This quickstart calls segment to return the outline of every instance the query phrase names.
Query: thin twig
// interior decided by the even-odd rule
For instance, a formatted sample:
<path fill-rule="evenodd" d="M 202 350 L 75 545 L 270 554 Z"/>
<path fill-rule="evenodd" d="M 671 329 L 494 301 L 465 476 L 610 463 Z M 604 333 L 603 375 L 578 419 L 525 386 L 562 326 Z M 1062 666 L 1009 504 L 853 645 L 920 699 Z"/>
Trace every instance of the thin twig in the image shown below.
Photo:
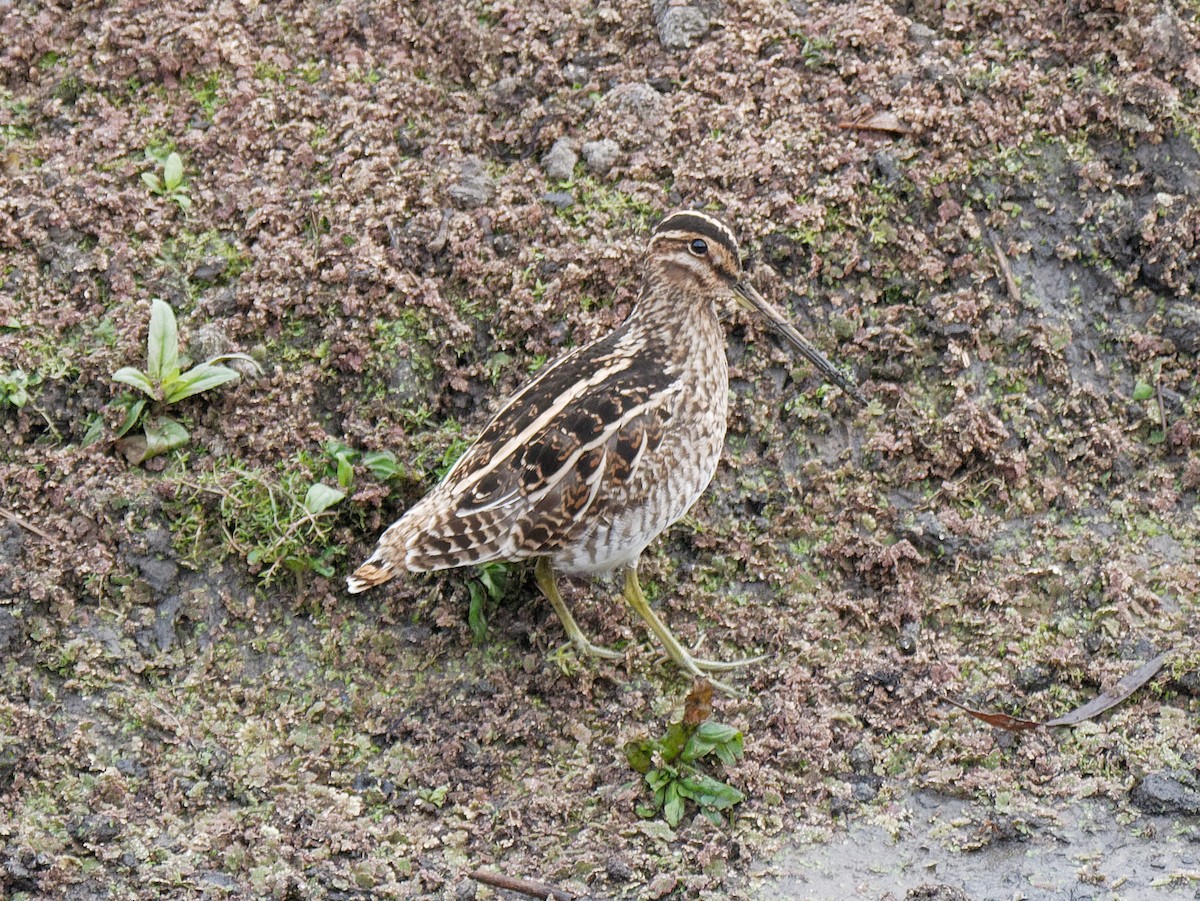
<path fill-rule="evenodd" d="M 0 508 L 0 516 L 4 517 L 18 526 L 27 530 L 32 533 L 37 535 L 48 541 L 53 542 L 58 541 L 55 537 L 16 514 L 2 508 Z"/>
<path fill-rule="evenodd" d="M 991 243 L 1003 275 L 1010 298 L 1016 303 L 1021 304 L 1021 297 L 1019 288 L 1014 277 L 1007 257 L 1000 247 L 997 241 L 993 239 Z"/>
<path fill-rule="evenodd" d="M 1167 430 L 1167 423 L 1163 393 L 1162 383 L 1160 378 L 1156 378 L 1156 384 L 1157 402 L 1160 419 L 1161 429 L 1165 437 Z"/>
<path fill-rule="evenodd" d="M 495 887 L 537 898 L 546 899 L 553 901 L 602 901 L 592 896 L 582 895 L 536 881 L 518 878 L 483 870 L 474 870 L 466 874 L 468 878 Z"/>

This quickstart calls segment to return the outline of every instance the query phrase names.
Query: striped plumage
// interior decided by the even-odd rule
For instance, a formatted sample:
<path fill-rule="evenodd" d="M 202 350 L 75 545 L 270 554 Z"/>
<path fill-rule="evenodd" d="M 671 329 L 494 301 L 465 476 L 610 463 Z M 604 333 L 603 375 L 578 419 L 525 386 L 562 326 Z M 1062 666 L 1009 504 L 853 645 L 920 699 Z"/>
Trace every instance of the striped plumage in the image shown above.
<path fill-rule="evenodd" d="M 758 310 L 827 375 L 861 401 L 861 395 L 752 288 L 744 283 L 736 238 L 728 227 L 708 214 L 687 211 L 671 214 L 656 228 L 649 243 L 645 284 L 632 315 L 615 331 L 558 359 L 510 399 L 440 483 L 383 533 L 376 551 L 348 579 L 349 591 L 358 592 L 392 578 L 398 571 L 423 572 L 493 561 L 538 560 L 537 579 L 579 650 L 605 657 L 619 656 L 586 640 L 554 586 L 554 570 L 577 575 L 626 570 L 625 596 L 680 666 L 692 673 L 738 666 L 693 658 L 647 605 L 637 583 L 636 568 L 641 550 L 688 510 L 712 479 L 725 438 L 728 385 L 725 343 L 717 308 L 734 298 Z"/>

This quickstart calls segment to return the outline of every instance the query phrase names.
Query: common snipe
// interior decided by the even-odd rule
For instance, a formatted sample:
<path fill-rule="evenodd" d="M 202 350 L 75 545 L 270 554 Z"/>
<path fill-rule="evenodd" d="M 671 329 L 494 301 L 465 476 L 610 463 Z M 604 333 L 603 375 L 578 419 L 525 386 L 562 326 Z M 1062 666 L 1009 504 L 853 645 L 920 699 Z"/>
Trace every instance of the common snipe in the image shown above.
<path fill-rule="evenodd" d="M 613 332 L 558 359 L 510 399 L 436 487 L 384 532 L 374 553 L 348 579 L 349 590 L 356 593 L 393 578 L 398 571 L 425 572 L 489 562 L 536 559 L 535 577 L 575 646 L 585 654 L 614 659 L 623 655 L 592 643 L 583 634 L 557 589 L 555 572 L 587 575 L 624 569 L 624 596 L 679 666 L 693 675 L 739 667 L 754 660 L 725 663 L 694 658 L 645 600 L 636 570 L 642 550 L 692 506 L 714 475 L 726 433 L 728 374 L 719 308 L 732 298 L 759 313 L 828 378 L 861 403 L 860 392 L 744 279 L 735 235 L 724 223 L 702 212 L 678 211 L 664 218 L 649 241 L 644 287 L 630 317 Z"/>

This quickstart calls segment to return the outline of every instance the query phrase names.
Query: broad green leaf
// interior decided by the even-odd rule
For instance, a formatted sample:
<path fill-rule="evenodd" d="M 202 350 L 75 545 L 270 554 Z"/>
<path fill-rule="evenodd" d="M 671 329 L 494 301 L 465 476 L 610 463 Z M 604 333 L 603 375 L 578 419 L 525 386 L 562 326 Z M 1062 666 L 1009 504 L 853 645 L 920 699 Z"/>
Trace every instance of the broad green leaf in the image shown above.
<path fill-rule="evenodd" d="M 156 174 L 151 172 L 144 172 L 140 174 L 142 180 L 153 193 L 158 194 L 162 194 L 162 185 L 160 180 Z"/>
<path fill-rule="evenodd" d="M 182 425 L 170 417 L 162 416 L 146 424 L 144 430 L 147 441 L 147 458 L 161 454 L 183 445 L 188 441 L 189 433 Z"/>
<path fill-rule="evenodd" d="M 709 776 L 703 775 L 680 780 L 678 784 L 680 794 L 695 800 L 700 807 L 708 807 L 720 810 L 727 809 L 743 801 L 745 797 L 741 791 Z"/>
<path fill-rule="evenodd" d="M 1154 388 L 1149 384 L 1144 382 L 1138 381 L 1135 385 L 1133 393 L 1133 401 L 1148 401 L 1154 394 Z"/>
<path fill-rule="evenodd" d="M 164 398 L 167 403 L 173 403 L 236 379 L 240 375 L 235 371 L 223 366 L 202 363 L 181 374 L 166 393 Z"/>
<path fill-rule="evenodd" d="M 188 195 L 180 193 L 174 193 L 172 198 L 184 212 L 188 212 L 192 205 L 192 200 Z"/>
<path fill-rule="evenodd" d="M 168 191 L 173 191 L 181 184 L 183 176 L 183 166 L 182 161 L 178 153 L 172 152 L 167 157 L 164 164 L 163 180 Z"/>
<path fill-rule="evenodd" d="M 729 726 L 711 721 L 706 721 L 698 726 L 696 731 L 688 741 L 681 755 L 683 760 L 697 760 L 717 748 L 723 748 L 734 744 L 738 747 L 734 753 L 740 756 L 742 738 L 741 733 Z"/>
<path fill-rule="evenodd" d="M 148 341 L 147 374 L 152 382 L 161 383 L 167 373 L 178 373 L 178 334 L 175 316 L 169 304 L 159 298 L 153 298 Z"/>
<path fill-rule="evenodd" d="M 319 514 L 340 501 L 345 497 L 345 493 L 335 488 L 319 483 L 314 483 L 307 491 L 303 504 L 305 510 L 314 515 Z"/>
<path fill-rule="evenodd" d="M 111 375 L 114 380 L 138 389 L 153 399 L 157 399 L 155 386 L 146 374 L 132 367 L 123 367 Z"/>
<path fill-rule="evenodd" d="M 160 417 L 144 425 L 143 433 L 132 437 L 119 439 L 115 444 L 131 464 L 137 465 L 150 458 L 164 453 L 185 443 L 189 435 L 182 425 L 168 417 Z"/>
<path fill-rule="evenodd" d="M 394 454 L 385 450 L 369 452 L 363 456 L 363 463 L 375 478 L 385 480 L 401 475 L 403 471 L 397 462 Z"/>

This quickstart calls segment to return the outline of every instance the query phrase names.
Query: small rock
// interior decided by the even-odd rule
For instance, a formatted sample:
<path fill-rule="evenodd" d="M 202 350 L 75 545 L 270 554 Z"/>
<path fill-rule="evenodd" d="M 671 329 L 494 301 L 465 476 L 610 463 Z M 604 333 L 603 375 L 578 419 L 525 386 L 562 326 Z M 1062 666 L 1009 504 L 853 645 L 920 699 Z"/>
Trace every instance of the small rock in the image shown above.
<path fill-rule="evenodd" d="M 209 282 L 213 281 L 226 271 L 229 262 L 224 258 L 218 257 L 202 263 L 193 270 L 192 278 L 196 280 Z"/>
<path fill-rule="evenodd" d="M 490 99 L 503 106 L 514 109 L 520 107 L 531 94 L 529 87 L 524 81 L 512 76 L 506 76 L 497 81 L 488 91 Z"/>
<path fill-rule="evenodd" d="M 911 22 L 908 28 L 907 33 L 909 41 L 918 46 L 923 47 L 927 47 L 933 43 L 937 36 L 935 31 L 929 27 L 919 22 Z"/>
<path fill-rule="evenodd" d="M 606 872 L 610 880 L 617 882 L 628 882 L 634 878 L 634 872 L 629 865 L 619 858 L 613 857 L 606 862 Z"/>
<path fill-rule="evenodd" d="M 643 123 L 654 124 L 664 117 L 664 103 L 662 95 L 646 82 L 633 82 L 616 85 L 606 96 L 606 102 L 619 112 L 631 114 Z"/>
<path fill-rule="evenodd" d="M 1200 815 L 1200 791 L 1184 783 L 1193 781 L 1183 774 L 1176 772 L 1160 772 L 1147 775 L 1131 792 L 1131 799 L 1138 808 L 1150 814 L 1165 814 L 1180 813 L 1191 816 Z"/>
<path fill-rule="evenodd" d="M 156 594 L 163 595 L 175 584 L 179 570 L 177 564 L 170 560 L 156 558 L 151 556 L 139 557 L 132 556 L 128 559 L 141 570 L 142 576 Z"/>
<path fill-rule="evenodd" d="M 467 157 L 460 163 L 458 179 L 448 187 L 448 193 L 456 205 L 464 209 L 472 209 L 486 206 L 495 196 L 496 188 L 491 178 L 486 174 L 482 161 L 475 157 Z"/>
<path fill-rule="evenodd" d="M 651 899 L 657 899 L 665 896 L 674 890 L 678 883 L 677 877 L 665 873 L 661 873 L 654 877 L 654 878 L 646 888 L 644 897 Z"/>
<path fill-rule="evenodd" d="M 858 744 L 850 752 L 849 758 L 852 770 L 857 774 L 862 775 L 867 775 L 873 773 L 874 761 L 874 757 L 870 747 L 865 744 Z"/>
<path fill-rule="evenodd" d="M 206 360 L 221 355 L 229 353 L 234 349 L 233 344 L 222 324 L 218 322 L 208 321 L 191 330 L 187 344 L 189 356 L 196 361 Z"/>
<path fill-rule="evenodd" d="M 114 818 L 106 815 L 90 814 L 68 827 L 69 834 L 78 841 L 85 843 L 93 843 L 97 844 L 108 843 L 121 836 L 121 826 Z"/>
<path fill-rule="evenodd" d="M 652 9 L 660 41 L 666 49 L 685 49 L 707 33 L 711 27 L 712 18 L 720 12 L 719 4 L 711 2 L 689 2 L 678 0 L 653 0 Z"/>
<path fill-rule="evenodd" d="M 944 884 L 925 883 L 908 891 L 905 897 L 906 901 L 971 901 L 971 897 L 962 889 Z"/>
<path fill-rule="evenodd" d="M 578 157 L 570 140 L 564 137 L 557 140 L 541 159 L 541 164 L 548 178 L 561 181 L 571 180 Z"/>
<path fill-rule="evenodd" d="M 574 203 L 573 195 L 567 192 L 550 192 L 541 196 L 541 200 L 560 210 L 570 208 Z"/>
<path fill-rule="evenodd" d="M 606 138 L 598 141 L 586 142 L 582 147 L 582 153 L 588 170 L 597 174 L 606 174 L 615 164 L 620 152 L 620 147 L 618 143 L 611 139 Z"/>
<path fill-rule="evenodd" d="M 0 609 L 0 651 L 7 651 L 16 646 L 21 639 L 21 630 L 19 621 L 6 609 Z"/>

